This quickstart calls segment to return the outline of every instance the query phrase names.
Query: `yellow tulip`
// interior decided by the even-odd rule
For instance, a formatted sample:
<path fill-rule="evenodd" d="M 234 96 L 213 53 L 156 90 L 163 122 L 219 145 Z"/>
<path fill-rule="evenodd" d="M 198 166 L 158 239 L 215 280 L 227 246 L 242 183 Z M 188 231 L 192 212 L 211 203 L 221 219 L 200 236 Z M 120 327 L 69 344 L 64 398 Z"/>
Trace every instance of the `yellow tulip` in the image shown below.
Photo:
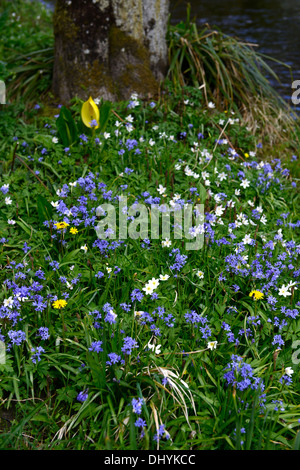
<path fill-rule="evenodd" d="M 99 126 L 99 119 L 100 115 L 99 108 L 91 97 L 87 100 L 87 101 L 83 103 L 81 111 L 81 117 L 84 124 L 88 127 L 97 129 Z"/>

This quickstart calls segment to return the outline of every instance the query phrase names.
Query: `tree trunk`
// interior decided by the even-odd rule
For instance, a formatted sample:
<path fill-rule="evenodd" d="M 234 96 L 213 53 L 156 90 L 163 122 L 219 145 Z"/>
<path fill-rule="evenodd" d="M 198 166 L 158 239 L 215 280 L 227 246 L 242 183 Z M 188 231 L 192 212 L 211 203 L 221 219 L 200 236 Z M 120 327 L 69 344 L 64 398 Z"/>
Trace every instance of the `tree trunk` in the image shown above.
<path fill-rule="evenodd" d="M 166 33 L 169 9 L 169 0 L 57 0 L 54 16 L 55 53 L 53 81 L 53 92 L 64 103 L 77 96 L 85 100 L 90 96 L 112 101 L 128 99 L 134 91 L 140 96 L 155 95 L 158 88 L 158 82 L 165 77 L 168 59 L 167 54 Z"/>

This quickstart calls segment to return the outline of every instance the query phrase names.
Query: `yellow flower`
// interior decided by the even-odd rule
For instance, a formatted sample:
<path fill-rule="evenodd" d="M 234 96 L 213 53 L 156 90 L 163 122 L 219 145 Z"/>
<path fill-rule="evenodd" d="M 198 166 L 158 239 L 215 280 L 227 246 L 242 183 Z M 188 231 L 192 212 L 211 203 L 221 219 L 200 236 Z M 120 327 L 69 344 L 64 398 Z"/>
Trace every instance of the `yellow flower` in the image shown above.
<path fill-rule="evenodd" d="M 81 117 L 83 122 L 87 127 L 92 128 L 92 127 L 96 129 L 99 127 L 99 120 L 100 114 L 98 106 L 96 104 L 90 96 L 87 101 L 83 103 L 81 111 Z M 96 125 L 93 125 L 94 121 Z"/>
<path fill-rule="evenodd" d="M 57 300 L 53 302 L 53 305 L 52 303 L 53 308 L 58 309 L 64 308 L 67 304 L 67 302 L 65 300 L 61 299 L 59 300 Z"/>
<path fill-rule="evenodd" d="M 70 229 L 70 233 L 74 235 L 78 233 L 78 232 L 77 228 L 73 227 Z"/>
<path fill-rule="evenodd" d="M 259 300 L 263 298 L 264 296 L 265 295 L 261 292 L 257 290 L 254 290 L 250 292 L 249 296 L 253 298 L 255 299 L 253 300 Z"/>
<path fill-rule="evenodd" d="M 249 158 L 249 154 L 247 153 L 246 153 L 243 155 L 247 158 Z"/>
<path fill-rule="evenodd" d="M 54 224 L 58 230 L 63 229 L 65 229 L 68 225 L 69 227 L 69 224 L 65 222 L 58 222 L 60 223 L 56 223 Z"/>

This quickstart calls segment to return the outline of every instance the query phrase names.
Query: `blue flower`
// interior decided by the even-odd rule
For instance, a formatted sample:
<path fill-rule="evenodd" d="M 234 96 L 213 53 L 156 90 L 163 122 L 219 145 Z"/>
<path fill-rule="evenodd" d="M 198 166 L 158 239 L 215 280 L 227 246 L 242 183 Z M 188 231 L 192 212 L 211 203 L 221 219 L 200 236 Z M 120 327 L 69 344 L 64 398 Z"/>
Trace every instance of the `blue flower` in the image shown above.
<path fill-rule="evenodd" d="M 139 398 L 137 399 L 133 398 L 131 402 L 133 410 L 133 412 L 139 415 L 142 411 L 142 406 L 144 402 L 143 398 Z"/>
<path fill-rule="evenodd" d="M 92 342 L 90 347 L 89 350 L 89 351 L 93 351 L 97 353 L 101 352 L 103 351 L 102 346 L 101 348 L 103 342 L 101 341 L 95 341 L 93 342 Z"/>
<path fill-rule="evenodd" d="M 87 400 L 88 396 L 88 391 L 86 388 L 86 390 L 79 392 L 77 396 L 77 400 L 81 402 L 83 402 Z"/>

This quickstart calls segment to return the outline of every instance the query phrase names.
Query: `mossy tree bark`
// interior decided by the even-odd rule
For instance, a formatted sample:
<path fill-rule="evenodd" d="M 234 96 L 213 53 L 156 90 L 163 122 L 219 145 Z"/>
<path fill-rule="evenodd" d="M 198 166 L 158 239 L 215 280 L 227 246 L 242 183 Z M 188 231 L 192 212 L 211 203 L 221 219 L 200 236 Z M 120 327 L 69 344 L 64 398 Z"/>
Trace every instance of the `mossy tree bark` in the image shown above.
<path fill-rule="evenodd" d="M 85 100 L 90 96 L 113 101 L 121 99 L 128 99 L 133 92 L 137 92 L 139 96 L 155 95 L 157 91 L 159 82 L 165 75 L 167 67 L 167 56 L 166 33 L 169 9 L 169 0 L 57 0 L 54 16 L 55 54 L 53 82 L 53 90 L 56 96 L 64 103 L 77 96 Z"/>

